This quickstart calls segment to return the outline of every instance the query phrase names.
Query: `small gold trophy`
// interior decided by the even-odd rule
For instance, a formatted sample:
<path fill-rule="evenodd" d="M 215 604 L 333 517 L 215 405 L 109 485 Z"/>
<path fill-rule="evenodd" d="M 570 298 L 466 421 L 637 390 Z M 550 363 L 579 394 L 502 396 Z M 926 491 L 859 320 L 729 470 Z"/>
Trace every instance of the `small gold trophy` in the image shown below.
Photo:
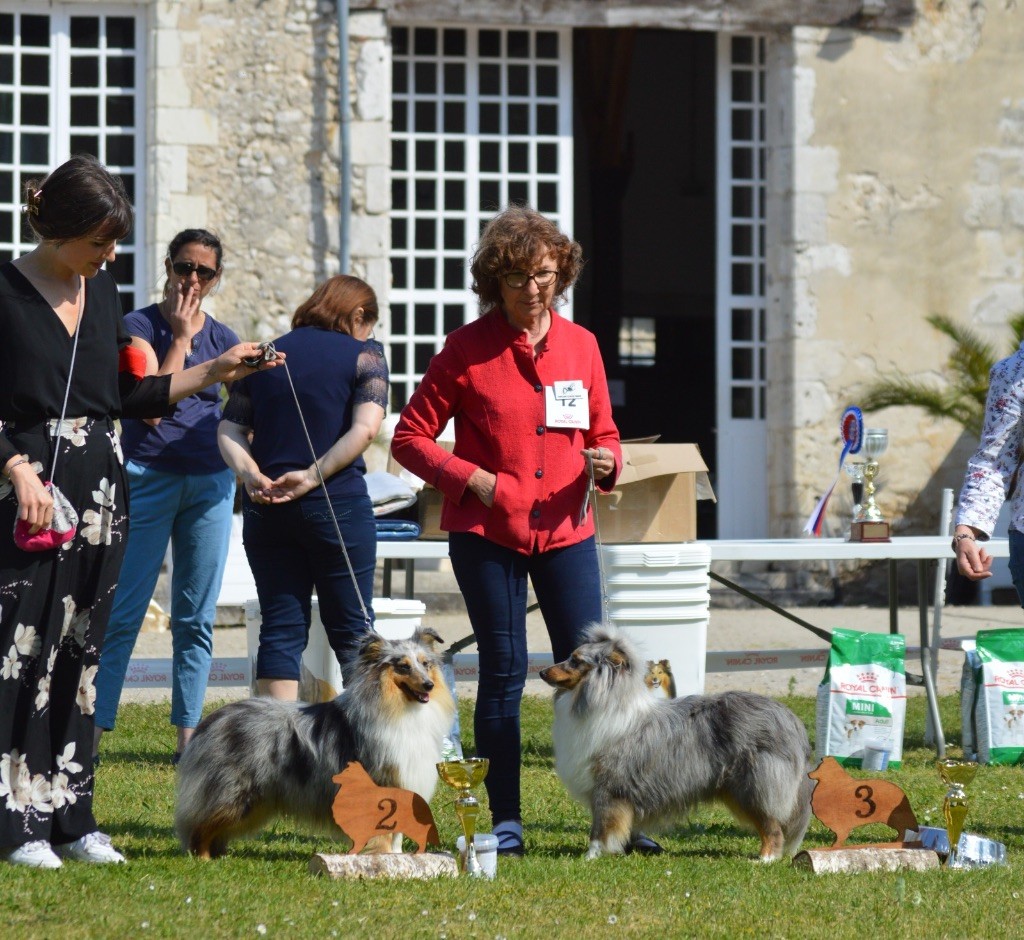
<path fill-rule="evenodd" d="M 867 459 L 863 468 L 865 501 L 851 525 L 850 541 L 865 542 L 891 542 L 889 522 L 885 521 L 875 499 L 876 486 L 874 482 L 879 470 L 878 458 L 886 452 L 888 445 L 888 430 L 877 428 L 867 428 L 864 434 L 863 450 Z"/>
<path fill-rule="evenodd" d="M 462 826 L 466 847 L 465 874 L 476 875 L 481 874 L 481 867 L 476 857 L 475 842 L 476 821 L 479 814 L 479 800 L 469 791 L 484 780 L 488 771 L 490 761 L 486 758 L 468 758 L 443 760 L 436 764 L 439 777 L 447 785 L 458 791 L 459 795 L 455 801 L 455 807 Z"/>
<path fill-rule="evenodd" d="M 943 813 L 946 821 L 949 852 L 946 862 L 946 868 L 960 868 L 957 850 L 968 809 L 968 798 L 964 788 L 973 781 L 978 769 L 977 762 L 952 759 L 946 759 L 936 762 L 942 780 L 949 787 L 943 803 Z"/>

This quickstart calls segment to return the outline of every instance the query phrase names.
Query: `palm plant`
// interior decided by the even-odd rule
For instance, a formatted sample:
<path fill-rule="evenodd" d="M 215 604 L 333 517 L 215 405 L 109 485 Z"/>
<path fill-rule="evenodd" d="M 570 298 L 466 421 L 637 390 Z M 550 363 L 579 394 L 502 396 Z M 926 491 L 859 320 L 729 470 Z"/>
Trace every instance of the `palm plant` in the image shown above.
<path fill-rule="evenodd" d="M 984 341 L 975 331 L 944 315 L 934 314 L 926 319 L 931 326 L 951 339 L 954 344 L 946 363 L 943 381 L 938 384 L 900 376 L 889 377 L 872 384 L 862 397 L 861 406 L 866 412 L 896 406 L 920 407 L 933 417 L 954 420 L 973 435 L 981 435 L 990 369 L 1000 357 L 991 343 Z M 1024 314 L 1018 314 L 1009 320 L 1012 342 L 1009 352 L 1015 350 L 1024 336 Z"/>

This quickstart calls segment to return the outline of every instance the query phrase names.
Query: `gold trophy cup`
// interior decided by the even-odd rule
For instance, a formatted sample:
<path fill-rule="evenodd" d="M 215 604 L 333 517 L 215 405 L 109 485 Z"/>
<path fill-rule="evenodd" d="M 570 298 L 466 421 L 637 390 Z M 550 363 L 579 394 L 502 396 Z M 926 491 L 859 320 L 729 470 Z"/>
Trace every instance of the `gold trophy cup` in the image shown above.
<path fill-rule="evenodd" d="M 973 761 L 965 761 L 953 759 L 946 759 L 936 762 L 941 779 L 949 787 L 943 803 L 943 813 L 946 821 L 949 852 L 946 862 L 946 868 L 960 868 L 957 849 L 968 810 L 968 798 L 964 788 L 973 781 L 978 769 L 978 764 Z"/>
<path fill-rule="evenodd" d="M 888 430 L 877 428 L 869 428 L 864 431 L 863 451 L 867 459 L 863 466 L 864 490 L 865 499 L 860 511 L 851 525 L 850 541 L 865 542 L 890 542 L 890 529 L 875 501 L 875 480 L 879 469 L 878 458 L 886 452 L 888 445 Z"/>
<path fill-rule="evenodd" d="M 481 873 L 481 867 L 476 857 L 475 843 L 476 821 L 479 814 L 480 806 L 478 799 L 471 793 L 472 788 L 480 784 L 487 775 L 490 761 L 486 758 L 445 759 L 436 764 L 439 777 L 447 785 L 458 791 L 459 795 L 455 801 L 455 809 L 462 826 L 466 847 L 465 874 L 476 875 Z"/>

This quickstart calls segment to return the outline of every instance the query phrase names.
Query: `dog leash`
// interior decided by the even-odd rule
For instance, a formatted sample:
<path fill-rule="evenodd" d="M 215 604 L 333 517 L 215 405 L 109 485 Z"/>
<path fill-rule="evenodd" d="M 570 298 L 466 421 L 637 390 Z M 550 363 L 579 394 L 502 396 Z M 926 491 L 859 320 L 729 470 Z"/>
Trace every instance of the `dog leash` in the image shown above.
<path fill-rule="evenodd" d="M 609 622 L 609 604 L 606 574 L 602 549 L 603 545 L 600 534 L 600 529 L 597 511 L 597 492 L 593 459 L 589 454 L 587 459 L 588 483 L 587 494 L 581 512 L 581 525 L 585 519 L 589 502 L 593 508 L 595 543 L 597 553 L 601 591 L 602 620 L 605 624 Z"/>
<path fill-rule="evenodd" d="M 360 607 L 367 632 L 371 632 L 372 628 L 370 616 L 361 593 L 351 560 L 341 532 L 318 460 L 307 426 L 286 358 L 283 363 L 286 376 L 288 380 L 304 434 L 310 451 L 320 487 L 323 491 L 332 522 Z M 259 345 L 260 353 L 256 356 L 245 359 L 246 364 L 255 367 L 264 362 L 275 361 L 278 357 L 273 342 L 268 341 Z"/>

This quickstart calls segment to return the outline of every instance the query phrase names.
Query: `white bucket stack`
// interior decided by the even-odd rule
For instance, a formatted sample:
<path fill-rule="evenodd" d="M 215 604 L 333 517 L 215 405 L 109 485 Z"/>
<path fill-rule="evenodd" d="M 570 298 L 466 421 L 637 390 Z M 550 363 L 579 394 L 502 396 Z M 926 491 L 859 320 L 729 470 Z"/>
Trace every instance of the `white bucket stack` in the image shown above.
<path fill-rule="evenodd" d="M 604 571 L 607 588 L 609 622 L 629 636 L 647 660 L 669 662 L 677 696 L 703 693 L 705 680 L 706 639 L 709 616 L 709 582 L 710 548 L 700 543 L 602 545 Z"/>
<path fill-rule="evenodd" d="M 340 667 L 329 643 L 319 613 L 318 600 L 313 598 L 311 610 L 311 623 L 308 642 L 302 657 L 299 699 L 306 702 L 327 701 L 341 692 L 343 686 Z M 374 598 L 372 602 L 375 620 L 373 629 L 386 639 L 407 639 L 421 625 L 425 610 L 424 602 L 412 599 Z M 255 695 L 255 675 L 261 618 L 258 601 L 250 600 L 245 604 L 248 654 L 251 670 L 251 690 Z"/>

